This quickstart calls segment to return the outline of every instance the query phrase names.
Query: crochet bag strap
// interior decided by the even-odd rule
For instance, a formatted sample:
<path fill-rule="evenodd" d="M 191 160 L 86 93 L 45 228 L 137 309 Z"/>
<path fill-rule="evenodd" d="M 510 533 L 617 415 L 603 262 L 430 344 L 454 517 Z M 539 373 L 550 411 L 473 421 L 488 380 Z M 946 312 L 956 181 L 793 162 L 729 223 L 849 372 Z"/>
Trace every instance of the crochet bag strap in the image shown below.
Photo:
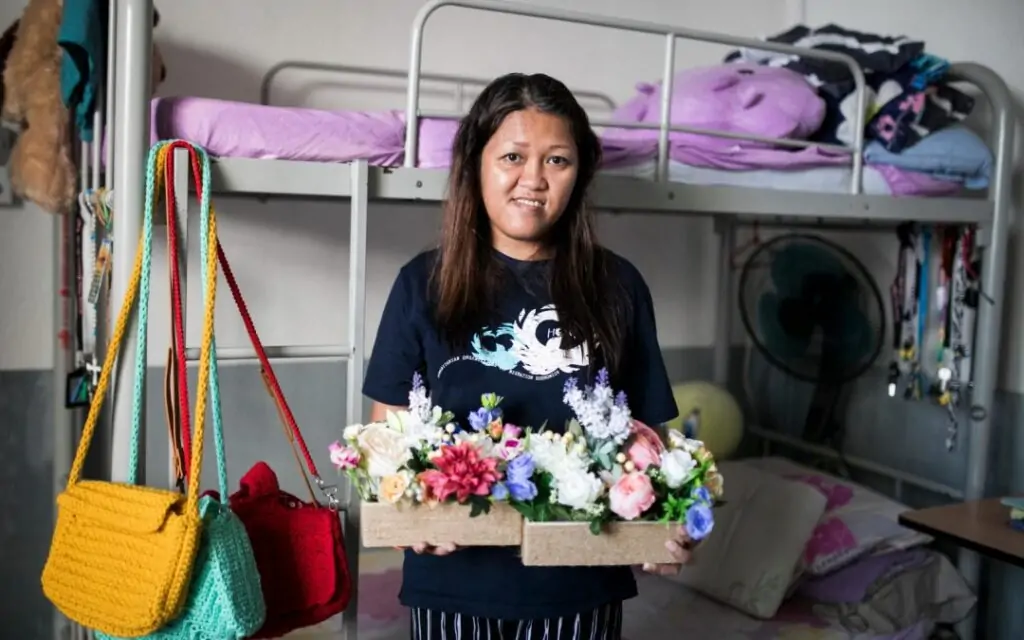
<path fill-rule="evenodd" d="M 190 429 L 188 381 L 184 331 L 183 308 L 181 295 L 180 260 L 174 184 L 173 144 L 163 147 L 161 159 L 157 162 L 163 162 L 165 168 L 164 175 L 169 274 L 172 317 L 171 342 L 168 352 L 165 380 L 165 411 L 177 488 L 184 492 L 189 460 Z"/>
<path fill-rule="evenodd" d="M 209 196 L 210 172 L 210 162 L 208 154 L 203 149 L 183 140 L 175 140 L 168 143 L 164 172 L 167 184 L 174 185 L 175 169 L 172 157 L 174 149 L 184 149 L 188 151 L 192 176 L 200 203 L 200 245 L 201 263 L 207 276 L 204 280 L 202 293 L 205 305 L 215 305 L 215 287 L 210 285 L 210 277 L 216 283 L 217 262 L 211 257 L 218 242 L 216 232 L 216 215 Z M 222 496 L 228 496 L 226 456 L 224 443 L 223 424 L 219 386 L 219 371 L 216 356 L 216 344 L 213 336 L 207 360 L 210 404 L 219 491 Z M 176 227 L 176 203 L 173 189 L 168 189 L 168 202 L 167 213 L 169 230 Z M 201 475 L 201 467 L 192 466 L 187 459 L 185 465 L 187 481 L 191 485 L 194 475 Z M 181 433 L 183 443 L 182 448 L 188 451 L 189 426 L 184 422 Z M 184 361 L 183 335 L 178 357 L 180 362 Z M 193 469 L 198 469 L 196 474 L 191 473 Z"/>
<path fill-rule="evenodd" d="M 297 445 L 305 463 L 306 470 L 299 464 L 300 472 L 310 491 L 313 502 L 317 502 L 305 471 L 307 470 L 315 483 L 327 500 L 329 508 L 336 509 L 340 507 L 336 486 L 326 484 L 321 478 L 295 419 L 281 389 L 255 327 L 223 249 L 218 241 L 216 248 L 219 263 L 240 314 L 261 366 L 261 375 L 276 406 L 283 423 L 286 427 L 286 435 L 293 449 Z"/>
<path fill-rule="evenodd" d="M 79 482 L 84 464 L 109 387 L 113 368 L 124 339 L 128 320 L 133 309 L 133 303 L 137 303 L 138 321 L 135 382 L 133 392 L 133 416 L 129 457 L 128 483 L 138 484 L 139 449 L 141 434 L 142 403 L 145 384 L 148 326 L 148 311 L 154 206 L 161 176 L 157 166 L 163 144 L 159 143 L 150 149 L 147 162 L 146 183 L 146 197 L 142 231 L 126 293 L 119 312 L 94 396 L 99 401 L 91 403 L 77 450 L 68 475 L 67 486 L 71 487 Z M 201 469 L 206 403 L 205 385 L 209 375 L 208 368 L 201 363 L 199 373 L 200 389 L 197 395 L 195 438 L 191 444 L 191 461 Z M 212 299 L 206 304 L 201 352 L 209 356 L 212 344 L 214 306 Z M 189 512 L 198 512 L 198 474 L 193 474 L 189 482 L 186 505 Z M 207 280 L 216 284 L 215 268 L 207 272 Z"/>

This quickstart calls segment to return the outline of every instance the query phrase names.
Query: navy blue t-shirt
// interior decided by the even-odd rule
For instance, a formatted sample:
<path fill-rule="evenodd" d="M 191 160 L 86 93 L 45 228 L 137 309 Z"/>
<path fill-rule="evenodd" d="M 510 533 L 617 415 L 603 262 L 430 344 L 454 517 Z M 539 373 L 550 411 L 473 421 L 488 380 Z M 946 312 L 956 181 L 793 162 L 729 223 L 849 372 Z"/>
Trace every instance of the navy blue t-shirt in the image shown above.
<path fill-rule="evenodd" d="M 556 313 L 545 285 L 550 261 L 522 262 L 496 253 L 512 275 L 497 302 L 500 322 L 480 329 L 462 352 L 453 352 L 436 327 L 428 303 L 428 281 L 436 251 L 418 255 L 401 269 L 385 306 L 362 390 L 367 397 L 388 405 L 407 406 L 414 371 L 422 374 L 435 404 L 453 412 L 459 422 L 466 424 L 468 414 L 479 407 L 481 394 L 492 392 L 502 396 L 505 420 L 516 425 L 561 429 L 573 415 L 562 399 L 564 383 L 570 375 L 589 382 L 600 365 L 590 363 L 587 349 L 561 350 Z M 518 556 L 518 548 L 466 547 L 446 556 L 419 555 L 406 551 L 400 600 L 404 605 L 490 618 L 530 619 L 572 615 L 638 595 L 630 567 L 525 567 Z M 625 349 L 619 380 L 634 417 L 652 426 L 673 419 L 678 414 L 657 339 L 651 294 L 639 271 L 626 260 L 612 254 L 614 273 L 619 277 L 629 308 Z"/>

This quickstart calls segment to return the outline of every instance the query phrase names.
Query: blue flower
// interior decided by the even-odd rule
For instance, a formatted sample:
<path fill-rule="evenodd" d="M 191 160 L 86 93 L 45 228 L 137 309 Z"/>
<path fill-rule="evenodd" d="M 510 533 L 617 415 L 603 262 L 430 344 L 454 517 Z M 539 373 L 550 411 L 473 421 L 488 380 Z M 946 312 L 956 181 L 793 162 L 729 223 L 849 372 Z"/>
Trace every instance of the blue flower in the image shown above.
<path fill-rule="evenodd" d="M 506 467 L 506 478 L 515 478 L 521 480 L 528 480 L 533 474 L 535 470 L 535 463 L 531 453 L 522 453 L 511 460 Z"/>
<path fill-rule="evenodd" d="M 500 482 L 493 485 L 491 491 L 491 496 L 494 500 L 499 501 L 503 501 L 507 499 L 509 494 L 508 489 L 505 484 Z"/>
<path fill-rule="evenodd" d="M 619 391 L 615 397 L 615 406 L 621 408 L 625 408 L 627 405 L 627 397 L 624 391 Z"/>
<path fill-rule="evenodd" d="M 563 395 L 577 388 L 578 381 L 576 377 L 570 375 L 565 381 L 563 388 Z"/>
<path fill-rule="evenodd" d="M 492 422 L 502 416 L 502 410 L 497 408 L 489 409 L 481 407 L 469 413 L 468 418 L 471 427 L 476 431 L 482 431 Z"/>
<path fill-rule="evenodd" d="M 710 505 L 712 501 L 712 497 L 709 491 L 704 486 L 698 486 L 691 492 L 691 497 L 699 502 Z"/>
<path fill-rule="evenodd" d="M 506 468 L 505 478 L 509 492 L 514 500 L 523 501 L 529 501 L 535 498 L 538 492 L 536 485 L 531 479 L 535 469 L 535 464 L 531 454 L 525 453 L 512 459 Z"/>
<path fill-rule="evenodd" d="M 703 539 L 713 530 L 714 522 L 714 518 L 710 507 L 706 504 L 698 501 L 687 510 L 685 525 L 687 534 L 691 540 L 695 542 Z"/>

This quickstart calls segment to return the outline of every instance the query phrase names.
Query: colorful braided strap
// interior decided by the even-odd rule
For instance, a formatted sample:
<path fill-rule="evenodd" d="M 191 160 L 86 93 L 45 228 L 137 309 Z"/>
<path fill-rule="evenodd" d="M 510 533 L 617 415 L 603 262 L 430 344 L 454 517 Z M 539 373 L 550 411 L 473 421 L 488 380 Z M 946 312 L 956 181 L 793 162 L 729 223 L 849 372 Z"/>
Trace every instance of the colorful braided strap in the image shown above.
<path fill-rule="evenodd" d="M 120 310 L 95 395 L 69 475 L 68 486 L 57 498 L 57 520 L 49 554 L 41 578 L 44 595 L 68 618 L 99 633 L 121 637 L 138 637 L 158 631 L 180 615 L 189 593 L 202 525 L 199 509 L 199 473 L 190 473 L 186 493 L 137 485 L 139 468 L 139 442 L 142 435 L 142 395 L 145 387 L 153 216 L 156 198 L 158 147 L 152 148 L 147 163 L 147 195 L 142 234 L 129 285 Z M 133 307 L 138 309 L 136 368 L 128 483 L 82 480 L 81 473 Z M 195 414 L 195 435 L 191 443 L 190 464 L 201 470 L 213 335 L 215 268 L 206 273 L 210 294 L 205 310 Z"/>
<path fill-rule="evenodd" d="M 228 640 L 248 637 L 263 625 L 266 615 L 259 572 L 245 527 L 226 505 L 209 495 L 204 495 L 199 503 L 204 525 L 191 588 L 182 615 L 164 628 L 145 636 L 149 640 Z M 173 151 L 180 148 L 188 150 L 196 188 L 200 195 L 200 231 L 201 261 L 204 273 L 203 288 L 204 308 L 214 307 L 217 264 L 213 252 L 217 244 L 215 213 L 209 201 L 210 163 L 206 152 L 186 142 L 176 140 L 159 143 L 158 172 L 169 186 L 174 183 Z M 209 367 L 208 382 L 218 481 L 222 494 L 227 486 L 226 460 L 215 348 L 215 338 L 211 338 L 212 348 L 201 362 Z M 172 310 L 177 323 L 181 318 L 180 285 L 176 265 L 172 265 Z M 174 193 L 169 188 L 167 200 L 167 218 L 169 233 L 177 226 Z M 194 484 L 201 474 L 201 467 L 185 461 L 188 485 Z M 181 435 L 184 441 L 189 438 L 187 418 L 181 424 Z M 96 634 L 97 640 L 115 640 L 110 636 Z M 183 356 L 183 344 L 178 344 L 178 355 Z M 175 332 L 183 334 L 182 327 L 176 325 Z"/>

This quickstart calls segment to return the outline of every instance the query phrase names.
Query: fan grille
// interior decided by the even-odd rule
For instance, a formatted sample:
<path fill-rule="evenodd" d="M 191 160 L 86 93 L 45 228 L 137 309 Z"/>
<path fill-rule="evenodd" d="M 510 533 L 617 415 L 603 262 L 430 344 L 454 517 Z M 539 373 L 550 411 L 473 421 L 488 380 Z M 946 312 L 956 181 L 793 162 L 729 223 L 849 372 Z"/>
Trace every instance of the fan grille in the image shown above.
<path fill-rule="evenodd" d="M 790 375 L 805 381 L 842 384 L 863 374 L 879 356 L 884 342 L 884 306 L 877 284 L 865 268 L 848 250 L 819 236 L 788 233 L 760 244 L 742 267 L 739 285 L 740 314 L 746 330 L 767 360 Z"/>

